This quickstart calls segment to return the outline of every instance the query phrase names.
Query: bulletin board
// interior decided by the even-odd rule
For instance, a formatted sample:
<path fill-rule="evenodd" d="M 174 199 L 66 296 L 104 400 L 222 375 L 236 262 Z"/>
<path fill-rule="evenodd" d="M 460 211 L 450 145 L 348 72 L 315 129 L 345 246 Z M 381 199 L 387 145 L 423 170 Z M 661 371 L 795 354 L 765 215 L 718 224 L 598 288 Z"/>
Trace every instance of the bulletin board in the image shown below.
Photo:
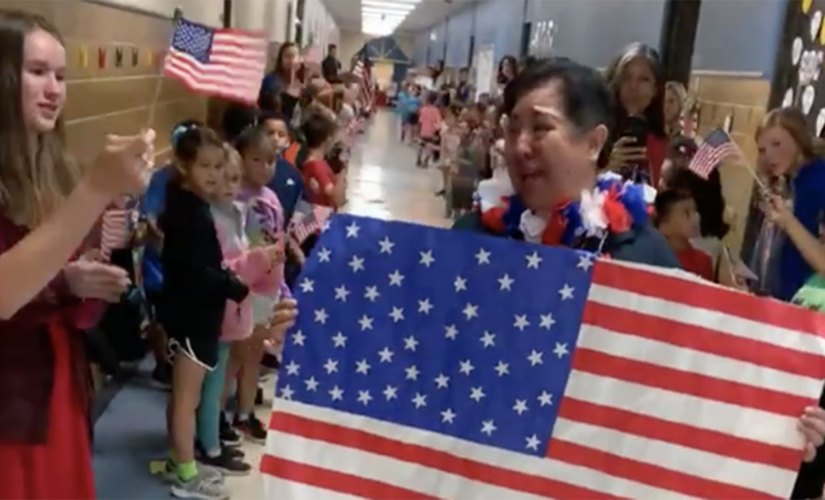
<path fill-rule="evenodd" d="M 825 136 L 825 77 L 822 73 L 825 62 L 825 23 L 822 19 L 825 15 L 825 0 L 803 0 L 791 3 L 791 9 L 786 25 L 789 29 L 787 35 L 790 39 L 790 43 L 781 45 L 779 57 L 783 58 L 778 69 L 780 73 L 773 83 L 782 91 L 781 106 L 797 106 L 805 115 L 811 132 L 820 137 Z"/>

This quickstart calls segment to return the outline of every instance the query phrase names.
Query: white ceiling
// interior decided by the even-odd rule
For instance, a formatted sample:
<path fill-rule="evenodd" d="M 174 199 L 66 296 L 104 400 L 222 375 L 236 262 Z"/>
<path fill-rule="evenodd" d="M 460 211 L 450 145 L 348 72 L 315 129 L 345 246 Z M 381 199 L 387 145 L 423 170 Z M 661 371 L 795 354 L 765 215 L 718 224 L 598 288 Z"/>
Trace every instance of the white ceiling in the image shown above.
<path fill-rule="evenodd" d="M 480 0 L 422 0 L 399 27 L 396 32 L 410 33 L 417 32 L 435 25 L 450 15 Z M 324 0 L 325 5 L 341 30 L 361 32 L 361 0 Z"/>

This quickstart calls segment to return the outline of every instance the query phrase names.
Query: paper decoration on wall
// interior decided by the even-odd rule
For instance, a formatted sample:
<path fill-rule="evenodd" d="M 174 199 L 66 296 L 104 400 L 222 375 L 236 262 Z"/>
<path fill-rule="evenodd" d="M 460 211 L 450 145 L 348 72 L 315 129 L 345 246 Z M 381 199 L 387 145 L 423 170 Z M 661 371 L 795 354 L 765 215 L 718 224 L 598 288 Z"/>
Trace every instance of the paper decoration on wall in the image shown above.
<path fill-rule="evenodd" d="M 796 37 L 793 42 L 791 47 L 792 53 L 791 55 L 793 64 L 796 65 L 799 63 L 803 50 L 803 42 L 801 37 Z"/>
<path fill-rule="evenodd" d="M 81 44 L 79 47 L 79 51 L 78 64 L 81 69 L 87 69 L 89 65 L 89 47 L 85 44 Z"/>
<path fill-rule="evenodd" d="M 133 47 L 131 52 L 132 58 L 132 67 L 137 67 L 139 63 L 139 48 L 135 47 Z"/>
<path fill-rule="evenodd" d="M 535 23 L 532 31 L 528 53 L 535 56 L 550 56 L 552 53 L 557 26 L 553 20 L 546 20 Z"/>
<path fill-rule="evenodd" d="M 788 88 L 783 98 L 782 105 L 782 107 L 789 107 L 793 105 L 794 99 L 794 91 L 792 88 Z"/>
<path fill-rule="evenodd" d="M 823 45 L 825 45 L 825 22 L 823 22 L 821 28 L 820 27 L 819 39 L 819 43 Z"/>
<path fill-rule="evenodd" d="M 155 53 L 154 49 L 148 49 L 146 50 L 145 51 L 145 55 L 146 65 L 149 67 L 153 67 L 155 63 L 155 59 L 154 55 Z"/>
<path fill-rule="evenodd" d="M 107 52 L 106 47 L 99 47 L 98 50 L 98 65 L 99 69 L 105 69 L 106 65 L 107 57 Z"/>
<path fill-rule="evenodd" d="M 815 91 L 813 85 L 809 85 L 804 88 L 801 99 L 801 104 L 802 110 L 805 115 L 809 114 L 812 108 L 815 98 Z"/>
<path fill-rule="evenodd" d="M 123 66 L 123 56 L 124 58 L 123 50 L 121 47 L 117 47 L 115 53 L 115 65 L 118 69 L 119 68 Z"/>
<path fill-rule="evenodd" d="M 809 12 L 812 6 L 813 2 L 813 0 L 802 0 L 801 4 L 802 12 L 806 14 Z"/>
<path fill-rule="evenodd" d="M 799 81 L 799 85 L 808 85 L 819 79 L 823 62 L 823 51 L 811 50 L 803 52 L 799 65 L 799 72 L 798 77 Z"/>
<path fill-rule="evenodd" d="M 822 107 L 819 112 L 816 121 L 816 132 L 818 137 L 822 137 L 822 134 L 825 129 L 825 107 Z"/>
<path fill-rule="evenodd" d="M 810 24 L 810 34 L 812 40 L 817 40 L 822 26 L 823 16 L 822 11 L 816 11 L 812 16 Z"/>

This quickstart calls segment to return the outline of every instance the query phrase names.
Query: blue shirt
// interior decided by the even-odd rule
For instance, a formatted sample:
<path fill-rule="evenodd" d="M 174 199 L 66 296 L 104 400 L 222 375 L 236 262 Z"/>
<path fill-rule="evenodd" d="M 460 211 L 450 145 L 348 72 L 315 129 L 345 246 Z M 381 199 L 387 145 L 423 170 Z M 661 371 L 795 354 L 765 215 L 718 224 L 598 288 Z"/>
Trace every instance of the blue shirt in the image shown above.
<path fill-rule="evenodd" d="M 296 167 L 292 165 L 282 157 L 280 155 L 276 163 L 275 173 L 268 184 L 268 186 L 277 196 L 283 208 L 285 225 L 288 226 L 299 200 L 303 197 L 304 191 L 304 184 L 301 174 Z"/>
<path fill-rule="evenodd" d="M 817 235 L 820 218 L 825 210 L 825 159 L 817 158 L 801 167 L 792 181 L 793 205 L 794 215 L 810 233 Z M 815 272 L 790 239 L 782 235 L 782 241 L 778 242 L 779 251 L 772 254 L 769 258 L 778 260 L 768 264 L 774 271 L 774 277 L 769 290 L 772 296 L 784 301 L 789 301 L 793 296 Z"/>
<path fill-rule="evenodd" d="M 174 170 L 172 165 L 168 165 L 161 168 L 154 173 L 144 194 L 140 208 L 141 214 L 147 218 L 156 222 L 165 205 L 166 188 Z M 143 265 L 143 280 L 145 289 L 156 291 L 163 286 L 163 277 L 160 256 L 152 245 L 147 245 L 144 252 Z"/>

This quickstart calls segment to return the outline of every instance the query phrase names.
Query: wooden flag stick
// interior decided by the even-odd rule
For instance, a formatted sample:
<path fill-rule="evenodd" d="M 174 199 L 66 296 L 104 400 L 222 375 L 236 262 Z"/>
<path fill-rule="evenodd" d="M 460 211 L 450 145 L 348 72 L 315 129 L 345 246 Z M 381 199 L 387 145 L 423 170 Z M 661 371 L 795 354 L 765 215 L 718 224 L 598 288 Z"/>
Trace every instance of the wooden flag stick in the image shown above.
<path fill-rule="evenodd" d="M 759 176 L 755 168 L 747 160 L 741 149 L 731 135 L 726 131 L 725 131 L 731 143 L 736 149 L 740 161 L 739 163 L 744 166 L 756 183 L 760 190 L 764 193 L 769 193 L 768 189 L 763 180 Z"/>
<path fill-rule="evenodd" d="M 164 82 L 164 62 L 160 62 L 160 70 L 157 81 L 153 98 L 150 104 L 149 113 L 146 127 L 147 129 L 151 128 L 154 122 L 157 106 L 162 90 Z M 178 21 L 182 18 L 182 11 L 180 8 L 176 8 L 173 15 L 172 22 L 172 27 L 173 33 L 170 37 L 168 47 L 171 47 L 172 43 L 172 39 L 174 35 L 174 31 Z"/>

